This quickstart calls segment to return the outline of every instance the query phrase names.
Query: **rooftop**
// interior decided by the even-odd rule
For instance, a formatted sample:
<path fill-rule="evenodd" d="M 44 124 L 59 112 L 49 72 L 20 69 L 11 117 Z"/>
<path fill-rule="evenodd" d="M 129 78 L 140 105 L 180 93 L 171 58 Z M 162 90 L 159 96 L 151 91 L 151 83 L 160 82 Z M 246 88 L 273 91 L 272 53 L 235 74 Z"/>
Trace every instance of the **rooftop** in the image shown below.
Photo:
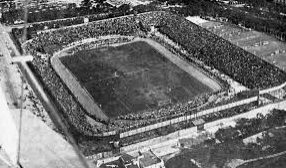
<path fill-rule="evenodd" d="M 204 120 L 200 118 L 201 119 L 198 119 L 191 122 L 195 125 L 195 126 L 204 124 L 206 122 Z"/>
<path fill-rule="evenodd" d="M 141 158 L 140 159 L 140 163 L 141 163 L 143 167 L 148 167 L 148 166 L 156 164 L 161 162 L 161 160 L 150 150 L 143 152 L 140 153 L 144 156 Z"/>
<path fill-rule="evenodd" d="M 106 163 L 103 164 L 99 167 L 102 168 L 139 168 L 138 165 L 133 162 L 133 159 L 134 161 L 135 157 L 133 157 L 127 154 L 123 154 L 123 155 L 119 157 L 119 159 Z"/>

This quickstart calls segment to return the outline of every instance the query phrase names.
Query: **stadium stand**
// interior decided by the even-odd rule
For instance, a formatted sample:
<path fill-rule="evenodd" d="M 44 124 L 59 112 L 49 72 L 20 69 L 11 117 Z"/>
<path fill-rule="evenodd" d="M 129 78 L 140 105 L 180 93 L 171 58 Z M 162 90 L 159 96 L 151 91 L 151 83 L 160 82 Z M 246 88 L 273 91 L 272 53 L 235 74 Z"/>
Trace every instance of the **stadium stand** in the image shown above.
<path fill-rule="evenodd" d="M 98 38 L 102 36 L 114 35 L 135 36 L 139 34 L 141 28 L 138 27 L 138 20 L 148 30 L 150 25 L 154 25 L 160 29 L 158 30 L 183 47 L 189 53 L 188 55 L 198 59 L 207 65 L 219 70 L 251 89 L 259 89 L 266 88 L 278 85 L 284 82 L 286 78 L 286 74 L 276 67 L 249 53 L 237 47 L 217 36 L 201 28 L 179 16 L 163 11 L 156 11 L 139 14 L 137 16 L 131 15 L 109 19 L 57 29 L 40 32 L 31 40 L 27 41 L 23 46 L 26 51 L 35 57 L 33 63 L 36 73 L 38 73 L 46 88 L 56 100 L 64 115 L 72 126 L 77 131 L 86 135 L 98 135 L 110 130 L 126 130 L 150 124 L 149 119 L 154 118 L 161 119 L 179 116 L 204 103 L 206 99 L 209 95 L 204 95 L 193 101 L 188 104 L 178 104 L 171 107 L 167 106 L 160 109 L 156 109 L 137 115 L 133 114 L 129 114 L 110 121 L 106 127 L 99 128 L 90 124 L 87 120 L 86 115 L 88 115 L 82 108 L 55 72 L 50 63 L 50 59 L 54 53 L 61 50 L 70 45 L 88 38 Z M 117 40 L 97 40 L 102 45 L 121 42 L 122 38 Z M 133 120 L 136 122 L 125 123 L 121 120 Z M 136 123 L 130 127 L 130 123 Z M 88 45 L 83 47 L 90 47 Z"/>
<path fill-rule="evenodd" d="M 205 30 L 181 17 L 172 15 L 174 16 L 167 20 L 167 24 L 159 28 L 161 32 L 168 36 L 173 40 L 181 45 L 190 53 L 195 57 L 200 60 L 204 62 L 205 64 L 215 68 L 230 76 L 230 77 L 251 89 L 260 89 L 267 88 L 281 84 L 285 81 L 286 75 L 283 71 L 278 68 L 248 52 L 213 34 Z"/>

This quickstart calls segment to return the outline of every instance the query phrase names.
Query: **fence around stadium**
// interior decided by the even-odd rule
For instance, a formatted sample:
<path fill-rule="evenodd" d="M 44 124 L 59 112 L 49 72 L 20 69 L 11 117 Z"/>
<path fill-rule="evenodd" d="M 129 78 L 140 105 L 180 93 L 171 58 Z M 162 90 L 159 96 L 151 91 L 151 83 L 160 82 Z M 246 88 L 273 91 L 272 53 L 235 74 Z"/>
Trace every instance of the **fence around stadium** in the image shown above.
<path fill-rule="evenodd" d="M 126 146 L 120 148 L 120 152 L 124 153 L 129 152 L 143 148 L 152 146 L 150 145 L 159 144 L 155 146 L 158 147 L 167 145 L 161 142 L 167 142 L 167 144 L 171 146 L 175 146 L 178 145 L 178 141 L 175 139 L 189 138 L 190 136 L 189 135 L 197 132 L 197 130 L 196 126 L 195 126 L 184 129 L 180 130 L 179 130 L 169 134 L 158 137 L 157 137 L 140 142 Z M 281 106 L 283 107 L 286 101 L 285 99 L 281 101 L 270 104 L 265 105 L 253 111 L 240 114 L 233 116 L 230 118 L 224 118 L 206 123 L 205 124 L 204 128 L 206 129 L 210 129 L 218 125 L 221 125 L 221 123 L 225 123 L 229 122 L 233 119 L 242 118 L 246 116 L 250 118 L 256 117 L 258 113 L 266 114 L 268 110 L 267 109 L 281 108 Z M 105 152 L 94 154 L 95 155 L 86 156 L 87 159 L 93 160 L 106 159 L 111 157 L 115 155 L 113 151 L 107 151 L 109 152 Z M 209 134 L 214 134 L 212 133 L 206 133 Z M 262 109 L 266 109 L 267 110 L 262 110 Z"/>
<path fill-rule="evenodd" d="M 259 96 L 254 96 L 250 98 L 248 98 L 234 102 L 208 109 L 188 115 L 182 116 L 168 120 L 154 124 L 135 129 L 127 131 L 120 132 L 116 131 L 111 131 L 102 133 L 102 136 L 109 136 L 113 135 L 118 134 L 120 138 L 123 138 L 131 136 L 149 131 L 164 127 L 170 125 L 176 124 L 181 122 L 185 122 L 189 120 L 194 119 L 198 117 L 202 117 L 202 116 L 218 112 L 235 107 L 251 103 L 259 100 Z M 282 84 L 281 85 L 266 89 L 259 91 L 259 95 L 276 91 L 281 89 L 286 86 L 286 82 Z"/>

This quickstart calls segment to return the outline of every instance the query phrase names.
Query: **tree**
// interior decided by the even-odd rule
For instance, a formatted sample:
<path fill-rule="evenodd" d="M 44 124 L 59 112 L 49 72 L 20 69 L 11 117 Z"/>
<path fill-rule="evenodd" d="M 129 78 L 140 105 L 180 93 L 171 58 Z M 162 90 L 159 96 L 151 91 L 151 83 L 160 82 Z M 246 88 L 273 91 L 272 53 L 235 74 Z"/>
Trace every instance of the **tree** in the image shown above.
<path fill-rule="evenodd" d="M 238 130 L 237 130 L 234 128 L 230 126 L 231 127 L 224 128 L 220 128 L 215 134 L 215 138 L 219 140 L 221 142 L 228 142 L 234 140 L 238 140 L 239 138 L 239 134 Z"/>
<path fill-rule="evenodd" d="M 130 9 L 130 5 L 128 4 L 124 4 L 120 6 L 119 5 L 118 10 L 123 13 L 124 13 L 124 16 Z"/>
<path fill-rule="evenodd" d="M 81 7 L 86 8 L 90 8 L 92 5 L 91 0 L 83 0 L 81 3 Z"/>

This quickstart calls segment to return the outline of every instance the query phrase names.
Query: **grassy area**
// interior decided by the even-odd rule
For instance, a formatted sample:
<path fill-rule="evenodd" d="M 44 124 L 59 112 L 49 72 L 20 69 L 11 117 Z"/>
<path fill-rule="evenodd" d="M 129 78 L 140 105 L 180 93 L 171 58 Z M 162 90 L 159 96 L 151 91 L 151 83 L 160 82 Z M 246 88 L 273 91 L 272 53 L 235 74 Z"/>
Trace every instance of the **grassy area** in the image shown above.
<path fill-rule="evenodd" d="M 100 48 L 82 51 L 70 56 L 61 58 L 61 60 L 76 77 L 92 96 L 96 102 L 108 116 L 113 117 L 130 113 L 137 113 L 141 111 L 149 110 L 155 108 L 180 102 L 185 102 L 197 96 L 212 91 L 209 87 L 177 66 L 154 48 L 145 42 L 140 41 L 115 47 Z"/>

